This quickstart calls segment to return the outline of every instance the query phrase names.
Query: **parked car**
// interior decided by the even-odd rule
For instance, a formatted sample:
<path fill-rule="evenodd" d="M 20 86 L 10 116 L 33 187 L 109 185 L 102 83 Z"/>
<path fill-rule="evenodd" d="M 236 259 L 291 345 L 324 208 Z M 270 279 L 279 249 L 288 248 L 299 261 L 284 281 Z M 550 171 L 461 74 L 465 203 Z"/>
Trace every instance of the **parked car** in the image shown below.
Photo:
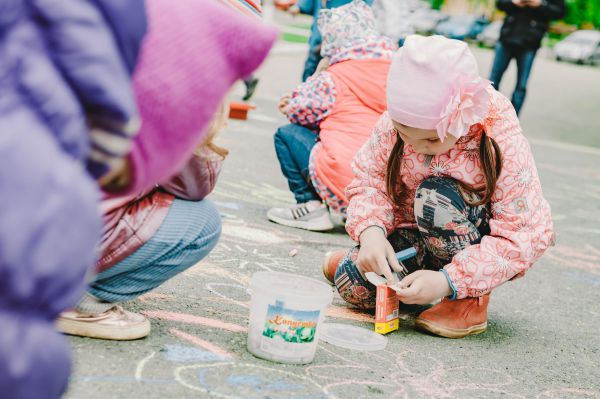
<path fill-rule="evenodd" d="M 409 20 L 410 25 L 412 26 L 417 33 L 429 34 L 434 32 L 438 24 L 448 19 L 449 17 L 448 15 L 438 10 L 428 9 L 418 9 L 410 15 Z"/>
<path fill-rule="evenodd" d="M 562 60 L 580 63 L 580 64 L 587 63 L 593 65 L 600 62 L 600 31 L 592 30 L 580 30 L 571 34 L 555 45 L 553 50 L 555 56 L 558 61 Z"/>
<path fill-rule="evenodd" d="M 499 39 L 500 37 L 501 30 L 504 20 L 499 20 L 493 22 L 484 28 L 482 32 L 477 36 L 477 41 L 482 45 L 486 47 L 494 47 Z"/>
<path fill-rule="evenodd" d="M 469 39 L 475 39 L 479 33 L 481 33 L 488 23 L 487 19 L 483 17 L 478 17 L 471 15 L 461 15 L 459 16 L 453 16 L 438 25 L 435 30 L 436 34 L 442 35 L 452 39 L 462 40 Z"/>

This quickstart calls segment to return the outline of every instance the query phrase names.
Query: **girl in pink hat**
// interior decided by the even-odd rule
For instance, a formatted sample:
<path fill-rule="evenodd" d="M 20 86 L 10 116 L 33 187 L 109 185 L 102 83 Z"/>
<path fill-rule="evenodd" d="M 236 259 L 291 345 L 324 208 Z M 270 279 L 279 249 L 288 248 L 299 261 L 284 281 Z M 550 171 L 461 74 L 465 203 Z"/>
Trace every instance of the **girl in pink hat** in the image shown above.
<path fill-rule="evenodd" d="M 553 242 L 554 235 L 550 207 L 543 195 L 534 160 L 510 101 L 492 88 L 491 83 L 480 77 L 475 59 L 465 43 L 437 36 L 427 37 L 412 35 L 395 55 L 389 73 L 387 94 L 388 111 L 382 115 L 374 129 L 370 141 L 363 146 L 352 163 L 356 177 L 346 190 L 349 199 L 347 231 L 360 245 L 345 255 L 329 256 L 324 267 L 325 275 L 332 277 L 340 294 L 347 302 L 363 308 L 374 308 L 376 288 L 364 279 L 365 272 L 374 272 L 385 277 L 396 287 L 401 302 L 409 304 L 427 304 L 442 299 L 440 303 L 420 314 L 416 326 L 437 335 L 454 338 L 485 332 L 487 325 L 487 307 L 490 292 L 503 283 L 523 275 Z M 395 257 L 395 252 L 413 246 L 419 255 L 401 265 Z M 397 283 L 397 275 L 407 276 Z"/>

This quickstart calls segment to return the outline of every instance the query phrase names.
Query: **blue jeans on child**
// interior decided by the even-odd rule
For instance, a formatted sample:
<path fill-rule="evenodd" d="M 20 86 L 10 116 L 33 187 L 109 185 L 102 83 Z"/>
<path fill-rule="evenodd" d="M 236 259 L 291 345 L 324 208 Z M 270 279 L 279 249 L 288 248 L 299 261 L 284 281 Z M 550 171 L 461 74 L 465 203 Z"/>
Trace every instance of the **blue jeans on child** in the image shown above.
<path fill-rule="evenodd" d="M 288 185 L 298 203 L 304 203 L 313 200 L 321 201 L 310 180 L 309 165 L 310 156 L 312 149 L 315 145 L 318 136 L 315 132 L 305 127 L 295 124 L 289 124 L 279 128 L 275 134 L 274 138 L 275 148 L 282 172 L 288 181 Z"/>
<path fill-rule="evenodd" d="M 452 260 L 453 256 L 468 246 L 479 243 L 482 237 L 489 233 L 489 209 L 485 205 L 471 206 L 464 199 L 455 180 L 441 177 L 432 177 L 422 182 L 416 191 L 414 209 L 418 229 L 398 229 L 387 238 L 396 252 L 411 247 L 416 248 L 417 256 L 403 263 L 410 273 L 420 269 L 440 270 Z M 341 297 L 350 304 L 366 309 L 375 308 L 376 288 L 364 278 L 356 263 L 359 247 L 355 247 L 341 261 L 335 276 L 335 284 Z"/>
<path fill-rule="evenodd" d="M 505 45 L 499 42 L 496 45 L 495 56 L 491 73 L 490 78 L 495 89 L 498 90 L 503 75 L 512 59 L 515 58 L 517 63 L 517 81 L 515 89 L 513 93 L 511 101 L 516 111 L 517 115 L 519 114 L 525 99 L 527 86 L 528 81 L 537 50 L 514 47 Z"/>
<path fill-rule="evenodd" d="M 221 230 L 221 222 L 220 215 L 212 203 L 206 200 L 200 201 L 187 201 L 175 199 L 165 219 L 153 237 L 134 253 L 114 266 L 98 274 L 92 282 L 88 291 L 92 295 L 101 300 L 110 303 L 128 301 L 136 298 L 145 293 L 154 289 L 168 280 L 192 266 L 208 255 L 218 242 Z"/>

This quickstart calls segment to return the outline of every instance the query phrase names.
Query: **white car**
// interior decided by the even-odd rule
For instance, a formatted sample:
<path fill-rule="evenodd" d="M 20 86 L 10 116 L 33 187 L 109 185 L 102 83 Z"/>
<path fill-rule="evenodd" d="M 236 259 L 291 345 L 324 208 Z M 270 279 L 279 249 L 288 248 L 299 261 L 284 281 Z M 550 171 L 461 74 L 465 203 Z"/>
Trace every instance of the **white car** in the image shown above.
<path fill-rule="evenodd" d="M 444 21 L 448 19 L 448 15 L 438 10 L 428 9 L 419 9 L 412 13 L 409 19 L 409 24 L 413 27 L 416 32 L 428 34 L 429 33 L 433 33 L 436 27 L 439 23 Z"/>
<path fill-rule="evenodd" d="M 580 63 L 580 64 L 587 63 L 593 65 L 600 62 L 600 31 L 592 30 L 581 30 L 572 33 L 563 40 L 555 45 L 553 50 L 555 56 L 558 61 L 562 60 Z"/>

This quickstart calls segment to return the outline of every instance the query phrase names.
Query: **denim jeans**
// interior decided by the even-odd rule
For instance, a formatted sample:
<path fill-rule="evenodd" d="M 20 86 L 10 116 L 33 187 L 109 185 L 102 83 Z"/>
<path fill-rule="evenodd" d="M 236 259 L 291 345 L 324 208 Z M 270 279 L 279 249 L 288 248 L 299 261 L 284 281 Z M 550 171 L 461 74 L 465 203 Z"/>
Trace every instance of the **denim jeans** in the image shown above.
<path fill-rule="evenodd" d="M 503 44 L 499 41 L 496 45 L 495 57 L 490 77 L 495 89 L 499 88 L 502 77 L 512 59 L 515 58 L 517 63 L 517 80 L 515 89 L 513 93 L 511 101 L 518 115 L 523 105 L 526 94 L 527 84 L 536 54 L 537 49 L 527 49 L 509 46 Z"/>
<path fill-rule="evenodd" d="M 165 219 L 153 237 L 134 253 L 119 263 L 97 275 L 90 285 L 88 292 L 95 297 L 105 302 L 113 303 L 132 300 L 141 295 L 157 287 L 195 264 L 208 255 L 218 242 L 221 230 L 221 224 L 220 215 L 212 203 L 207 200 L 199 201 L 187 201 L 175 199 Z"/>
<path fill-rule="evenodd" d="M 321 200 L 314 188 L 310 179 L 309 166 L 310 155 L 318 137 L 315 132 L 305 127 L 295 124 L 289 124 L 279 128 L 275 134 L 274 138 L 275 148 L 282 172 L 288 181 L 288 185 L 298 203 L 303 203 L 313 200 Z"/>
<path fill-rule="evenodd" d="M 449 263 L 456 254 L 468 246 L 479 243 L 484 235 L 489 234 L 489 211 L 487 206 L 470 206 L 463 198 L 455 180 L 441 177 L 432 177 L 422 182 L 415 193 L 414 212 L 418 229 L 398 229 L 387 238 L 396 252 L 411 247 L 416 248 L 417 256 L 402 263 L 410 273 L 420 269 L 439 270 Z M 364 278 L 356 263 L 359 247 L 355 247 L 342 259 L 335 275 L 335 285 L 341 297 L 350 304 L 366 309 L 375 308 L 376 288 Z"/>

